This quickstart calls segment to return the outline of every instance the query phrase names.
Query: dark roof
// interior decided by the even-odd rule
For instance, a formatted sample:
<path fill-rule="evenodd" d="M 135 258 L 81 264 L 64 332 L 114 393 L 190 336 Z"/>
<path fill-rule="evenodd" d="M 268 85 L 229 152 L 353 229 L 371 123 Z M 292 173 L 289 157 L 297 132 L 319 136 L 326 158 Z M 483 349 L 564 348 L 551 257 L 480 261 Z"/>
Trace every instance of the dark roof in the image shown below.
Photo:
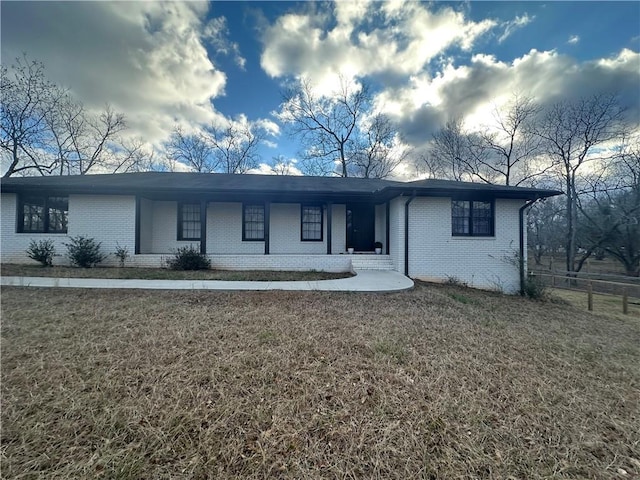
<path fill-rule="evenodd" d="M 159 172 L 141 172 L 135 173 L 59 176 L 17 177 L 3 178 L 0 183 L 0 191 L 17 193 L 22 192 L 48 191 L 56 193 L 135 194 L 157 196 L 171 194 L 196 196 L 205 194 L 228 195 L 234 199 L 241 195 L 268 195 L 282 197 L 290 197 L 302 195 L 335 198 L 342 196 L 384 199 L 404 194 L 431 195 L 450 196 L 454 194 L 482 194 L 497 198 L 512 198 L 531 199 L 561 194 L 556 191 L 440 180 L 423 180 L 412 182 L 402 182 L 378 179 L 299 176 L 215 174 Z"/>
<path fill-rule="evenodd" d="M 559 195 L 564 192 L 558 191 L 534 188 L 480 183 L 433 179 L 425 179 L 402 184 L 405 188 L 416 189 L 417 194 L 427 194 L 431 196 L 443 193 L 453 194 L 460 193 L 472 194 L 479 193 L 492 196 L 499 198 L 522 198 L 531 199 Z"/>

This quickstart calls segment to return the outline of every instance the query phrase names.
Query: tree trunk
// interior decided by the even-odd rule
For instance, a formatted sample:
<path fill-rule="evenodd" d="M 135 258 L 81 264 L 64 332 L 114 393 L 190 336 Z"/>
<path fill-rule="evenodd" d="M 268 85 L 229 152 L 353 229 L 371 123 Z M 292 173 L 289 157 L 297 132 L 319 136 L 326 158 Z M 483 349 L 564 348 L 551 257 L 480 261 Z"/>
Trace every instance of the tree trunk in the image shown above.
<path fill-rule="evenodd" d="M 625 269 L 626 271 L 626 275 L 634 277 L 640 277 L 640 268 L 631 266 L 632 265 L 627 265 Z"/>
<path fill-rule="evenodd" d="M 346 177 L 348 176 L 347 171 L 346 161 L 344 151 L 344 144 L 343 142 L 340 146 L 340 157 L 342 169 L 342 177 Z"/>
<path fill-rule="evenodd" d="M 574 204 L 572 196 L 573 196 L 573 192 L 571 186 L 570 174 L 567 172 L 566 184 L 567 192 L 566 206 L 567 226 L 567 231 L 565 247 L 566 263 L 566 271 L 570 272 L 574 271 L 575 246 L 574 241 L 574 230 L 575 230 L 573 210 Z"/>

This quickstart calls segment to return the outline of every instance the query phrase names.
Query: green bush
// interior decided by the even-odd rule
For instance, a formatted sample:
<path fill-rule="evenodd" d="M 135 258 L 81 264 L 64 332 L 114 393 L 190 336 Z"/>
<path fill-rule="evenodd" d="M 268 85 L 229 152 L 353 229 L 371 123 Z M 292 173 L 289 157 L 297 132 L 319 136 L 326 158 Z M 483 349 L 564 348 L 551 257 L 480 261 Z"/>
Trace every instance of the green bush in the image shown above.
<path fill-rule="evenodd" d="M 524 284 L 524 295 L 529 298 L 539 300 L 545 298 L 547 293 L 547 287 L 540 278 L 533 276 L 528 276 Z"/>
<path fill-rule="evenodd" d="M 101 243 L 92 238 L 82 236 L 70 237 L 70 243 L 64 243 L 67 249 L 67 255 L 73 265 L 84 268 L 91 268 L 106 258 L 106 255 L 101 252 Z"/>
<path fill-rule="evenodd" d="M 208 257 L 192 246 L 184 246 L 186 247 L 181 247 L 175 250 L 173 257 L 168 259 L 167 264 L 170 269 L 177 270 L 204 270 L 210 268 L 210 261 Z"/>
<path fill-rule="evenodd" d="M 55 254 L 55 248 L 53 240 L 43 240 L 37 241 L 33 240 L 32 239 L 26 252 L 28 257 L 38 262 L 44 267 L 53 265 L 53 257 Z"/>

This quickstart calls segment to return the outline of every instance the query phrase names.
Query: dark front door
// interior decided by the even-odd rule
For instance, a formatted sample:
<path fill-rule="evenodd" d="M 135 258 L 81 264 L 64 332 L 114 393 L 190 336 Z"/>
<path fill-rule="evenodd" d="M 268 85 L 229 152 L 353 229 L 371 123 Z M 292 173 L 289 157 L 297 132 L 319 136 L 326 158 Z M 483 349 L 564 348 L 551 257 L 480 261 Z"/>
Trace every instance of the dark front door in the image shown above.
<path fill-rule="evenodd" d="M 363 203 L 352 203 L 347 205 L 346 215 L 347 231 L 346 233 L 347 247 L 352 247 L 357 251 L 374 251 L 375 219 L 375 214 L 374 205 Z"/>

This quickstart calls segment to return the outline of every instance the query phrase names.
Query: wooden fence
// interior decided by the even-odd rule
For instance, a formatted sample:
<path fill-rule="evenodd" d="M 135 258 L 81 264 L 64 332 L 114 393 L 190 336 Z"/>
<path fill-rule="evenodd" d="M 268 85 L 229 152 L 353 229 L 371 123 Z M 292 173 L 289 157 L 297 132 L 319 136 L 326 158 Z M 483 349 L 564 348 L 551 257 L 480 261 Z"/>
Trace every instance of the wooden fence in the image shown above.
<path fill-rule="evenodd" d="M 593 310 L 593 293 L 621 297 L 622 313 L 629 314 L 629 299 L 640 301 L 640 285 L 635 283 L 616 282 L 612 281 L 588 278 L 580 278 L 579 274 L 575 272 L 562 272 L 546 273 L 530 272 L 531 276 L 542 280 L 544 284 L 550 287 L 583 292 L 587 293 L 587 303 L 589 312 Z"/>

